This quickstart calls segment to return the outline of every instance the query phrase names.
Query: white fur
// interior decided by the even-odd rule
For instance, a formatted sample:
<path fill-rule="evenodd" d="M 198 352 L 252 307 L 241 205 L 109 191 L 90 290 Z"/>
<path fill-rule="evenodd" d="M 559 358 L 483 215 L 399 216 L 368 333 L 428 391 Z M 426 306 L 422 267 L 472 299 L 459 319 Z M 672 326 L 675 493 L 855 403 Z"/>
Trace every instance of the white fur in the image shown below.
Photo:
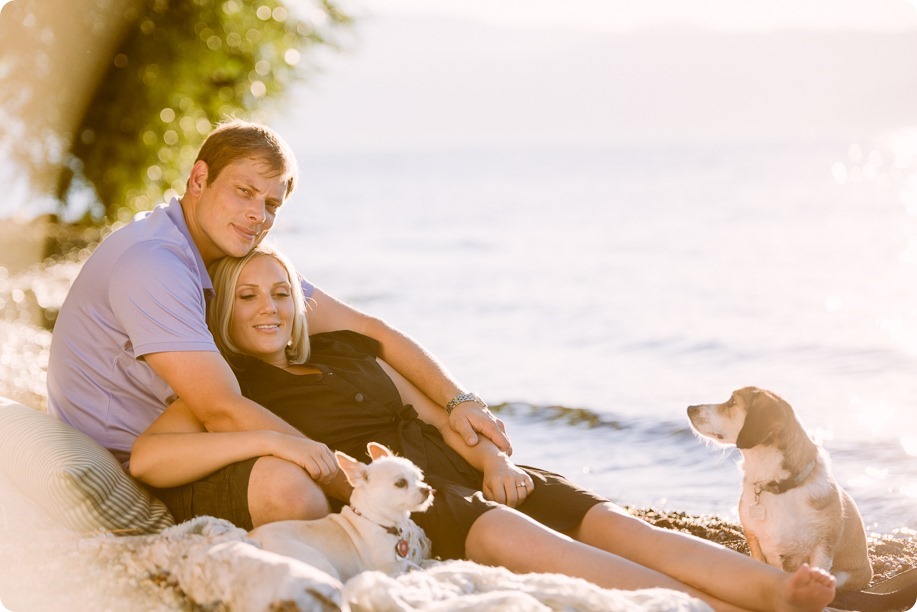
<path fill-rule="evenodd" d="M 426 510 L 433 502 L 432 490 L 423 480 L 423 473 L 407 459 L 393 456 L 384 446 L 372 443 L 368 446 L 374 462 L 366 465 L 340 452 L 336 453 L 338 462 L 354 489 L 348 506 L 341 513 L 310 521 L 281 521 L 264 525 L 252 530 L 249 536 L 266 550 L 299 559 L 343 581 L 365 570 L 377 570 L 393 576 L 404 572 L 430 556 L 429 542 L 421 530 L 409 517 L 410 513 Z M 409 544 L 407 557 L 396 555 L 396 546 L 402 538 Z M 385 527 L 394 527 L 400 531 L 400 536 L 387 532 Z"/>
<path fill-rule="evenodd" d="M 689 407 L 688 411 L 692 426 L 698 434 L 721 445 L 741 445 L 743 481 L 739 505 L 739 514 L 752 556 L 789 572 L 806 563 L 835 573 L 838 588 L 857 589 L 865 587 L 872 577 L 863 524 L 853 500 L 836 482 L 831 472 L 827 452 L 813 443 L 801 428 L 790 406 L 775 394 L 755 388 L 737 390 L 724 404 L 709 404 Z M 751 410 L 767 412 L 767 427 L 760 428 L 760 441 L 749 447 L 749 427 L 757 427 L 762 412 L 756 412 L 754 418 L 749 416 Z M 791 481 L 794 486 L 782 492 L 763 490 L 767 483 Z"/>
<path fill-rule="evenodd" d="M 546 612 L 552 610 L 574 610 L 582 612 L 604 612 L 611 610 L 622 612 L 706 612 L 712 609 L 701 601 L 681 592 L 659 588 L 630 591 L 604 589 L 584 580 L 557 574 L 515 574 L 502 567 L 489 567 L 467 561 L 427 562 L 423 572 L 411 572 L 393 579 L 377 572 L 366 572 L 348 581 L 344 587 L 343 597 L 351 612 L 399 612 L 407 610 L 452 611 L 466 611 L 493 610 L 519 612 Z"/>

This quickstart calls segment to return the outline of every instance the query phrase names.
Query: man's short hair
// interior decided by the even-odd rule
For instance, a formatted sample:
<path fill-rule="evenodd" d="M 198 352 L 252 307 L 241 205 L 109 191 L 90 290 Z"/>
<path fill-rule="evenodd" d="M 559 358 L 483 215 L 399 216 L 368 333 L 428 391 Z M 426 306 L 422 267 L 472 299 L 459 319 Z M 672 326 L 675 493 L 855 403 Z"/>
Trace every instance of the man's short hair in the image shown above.
<path fill-rule="evenodd" d="M 208 185 L 212 184 L 226 166 L 240 159 L 256 159 L 264 162 L 269 169 L 267 176 L 288 176 L 285 196 L 289 196 L 294 190 L 298 177 L 298 169 L 294 154 L 288 144 L 273 130 L 265 125 L 234 118 L 220 123 L 206 138 L 199 151 L 195 162 L 204 161 L 208 167 Z"/>

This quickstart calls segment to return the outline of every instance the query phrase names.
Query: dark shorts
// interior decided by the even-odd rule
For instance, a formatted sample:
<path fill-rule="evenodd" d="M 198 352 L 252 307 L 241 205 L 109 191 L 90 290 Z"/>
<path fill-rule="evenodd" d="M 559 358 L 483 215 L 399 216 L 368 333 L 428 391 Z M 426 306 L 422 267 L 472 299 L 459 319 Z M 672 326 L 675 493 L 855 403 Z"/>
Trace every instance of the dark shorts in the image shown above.
<path fill-rule="evenodd" d="M 198 481 L 177 487 L 161 489 L 151 488 L 152 493 L 164 502 L 178 523 L 199 516 L 211 516 L 228 520 L 238 527 L 250 531 L 253 527 L 248 504 L 248 486 L 252 469 L 258 457 L 230 465 Z"/>
<path fill-rule="evenodd" d="M 248 530 L 253 528 L 248 505 L 248 485 L 251 472 L 257 457 L 226 467 L 197 482 L 173 488 L 151 490 L 167 505 L 177 523 L 199 516 L 212 516 L 228 520 L 238 527 Z M 473 523 L 488 511 L 502 506 L 498 503 L 486 500 L 481 492 L 433 475 L 428 475 L 424 478 L 436 491 L 433 505 L 426 512 L 413 514 L 412 519 L 423 528 L 432 543 L 432 555 L 444 559 L 465 559 L 465 541 Z M 554 530 L 564 532 L 576 527 L 592 507 L 608 500 L 591 491 L 581 488 L 560 475 L 536 468 L 521 466 L 535 482 L 535 489 L 516 510 Z"/>
<path fill-rule="evenodd" d="M 498 503 L 486 500 L 481 492 L 438 478 L 434 475 L 428 475 L 424 478 L 436 491 L 433 505 L 426 512 L 413 514 L 411 518 L 422 527 L 432 543 L 432 555 L 444 559 L 465 559 L 465 541 L 472 525 L 483 513 L 502 506 Z M 609 501 L 595 493 L 580 487 L 558 474 L 527 466 L 519 466 L 531 476 L 535 485 L 534 491 L 515 509 L 557 532 L 565 532 L 578 526 L 588 511 L 597 504 Z"/>

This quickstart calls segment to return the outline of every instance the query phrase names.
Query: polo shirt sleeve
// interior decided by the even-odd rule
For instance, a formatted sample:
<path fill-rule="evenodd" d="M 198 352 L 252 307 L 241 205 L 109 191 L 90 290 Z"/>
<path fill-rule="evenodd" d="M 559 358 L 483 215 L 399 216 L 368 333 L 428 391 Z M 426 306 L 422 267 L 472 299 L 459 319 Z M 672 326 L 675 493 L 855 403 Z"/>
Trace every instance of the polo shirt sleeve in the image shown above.
<path fill-rule="evenodd" d="M 218 351 L 206 323 L 206 306 L 199 274 L 194 260 L 177 245 L 162 243 L 140 243 L 126 251 L 114 266 L 109 291 L 109 300 L 114 313 L 128 335 L 135 358 L 156 352 Z"/>
<path fill-rule="evenodd" d="M 303 295 L 306 300 L 310 299 L 314 292 L 315 286 L 309 281 L 304 277 L 301 274 L 297 273 L 301 284 Z"/>

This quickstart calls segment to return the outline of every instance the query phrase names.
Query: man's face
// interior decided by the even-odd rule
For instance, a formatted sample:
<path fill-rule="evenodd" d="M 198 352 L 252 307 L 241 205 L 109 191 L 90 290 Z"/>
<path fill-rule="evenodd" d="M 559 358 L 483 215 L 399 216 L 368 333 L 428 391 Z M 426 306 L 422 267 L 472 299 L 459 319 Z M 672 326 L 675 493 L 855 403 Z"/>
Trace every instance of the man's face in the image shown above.
<path fill-rule="evenodd" d="M 225 256 L 241 257 L 249 253 L 262 239 L 273 224 L 277 213 L 286 196 L 287 176 L 265 176 L 270 170 L 264 162 L 258 159 L 240 159 L 224 167 L 217 178 L 208 186 L 206 180 L 200 181 L 198 200 L 189 220 L 189 227 L 206 265 Z"/>

